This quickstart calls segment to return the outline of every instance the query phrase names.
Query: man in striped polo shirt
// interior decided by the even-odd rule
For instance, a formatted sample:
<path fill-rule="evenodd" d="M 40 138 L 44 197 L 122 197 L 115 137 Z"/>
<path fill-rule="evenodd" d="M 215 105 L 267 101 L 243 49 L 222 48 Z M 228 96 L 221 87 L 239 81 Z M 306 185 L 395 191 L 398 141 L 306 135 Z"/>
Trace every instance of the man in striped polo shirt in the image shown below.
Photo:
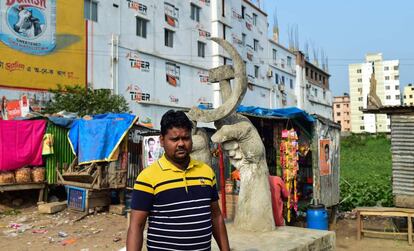
<path fill-rule="evenodd" d="M 141 250 L 143 242 L 143 232 L 148 217 L 147 247 L 148 251 L 157 250 L 211 250 L 211 236 L 213 235 L 221 250 L 229 250 L 229 244 L 225 224 L 218 203 L 218 194 L 216 188 L 216 180 L 214 172 L 209 166 L 202 162 L 190 158 L 190 153 L 192 149 L 192 141 L 191 136 L 192 124 L 184 112 L 171 110 L 163 115 L 161 122 L 161 131 L 160 142 L 166 152 L 160 159 L 149 166 L 140 173 L 135 183 L 131 203 L 131 219 L 127 239 L 127 250 Z"/>

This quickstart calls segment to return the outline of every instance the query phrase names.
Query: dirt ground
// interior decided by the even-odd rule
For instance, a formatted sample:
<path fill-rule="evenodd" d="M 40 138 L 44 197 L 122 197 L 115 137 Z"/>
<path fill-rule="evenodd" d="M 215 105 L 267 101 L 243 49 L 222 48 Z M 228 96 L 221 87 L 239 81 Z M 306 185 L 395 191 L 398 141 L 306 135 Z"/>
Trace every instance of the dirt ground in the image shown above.
<path fill-rule="evenodd" d="M 3 204 L 0 198 L 0 250 L 79 250 L 83 251 L 94 250 L 119 250 L 125 246 L 127 221 L 125 216 L 116 215 L 106 212 L 102 212 L 95 215 L 91 215 L 77 222 L 72 221 L 82 214 L 67 209 L 61 212 L 52 215 L 38 214 L 36 204 L 32 201 L 26 201 L 21 205 L 17 207 L 13 207 Z M 332 228 L 336 233 L 336 250 L 341 251 L 358 251 L 362 250 L 367 251 L 373 250 L 378 251 L 398 250 L 403 251 L 414 250 L 414 247 L 408 245 L 407 240 L 385 239 L 364 237 L 361 241 L 357 241 L 355 232 L 356 222 L 352 219 L 344 219 L 338 221 L 336 227 Z M 385 229 L 389 227 L 389 221 L 374 219 L 366 222 L 375 228 Z"/>

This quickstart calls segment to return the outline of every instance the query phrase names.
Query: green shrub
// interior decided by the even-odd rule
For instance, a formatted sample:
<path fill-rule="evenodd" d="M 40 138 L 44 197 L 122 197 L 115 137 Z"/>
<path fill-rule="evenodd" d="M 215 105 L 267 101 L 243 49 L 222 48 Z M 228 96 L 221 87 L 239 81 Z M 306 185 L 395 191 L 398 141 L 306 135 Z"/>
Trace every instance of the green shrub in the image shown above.
<path fill-rule="evenodd" d="M 392 159 L 391 156 L 391 145 L 390 141 L 385 134 L 371 135 L 364 134 L 360 135 L 354 134 L 341 140 L 341 161 L 340 202 L 340 209 L 347 211 L 359 206 L 393 206 L 391 174 Z"/>

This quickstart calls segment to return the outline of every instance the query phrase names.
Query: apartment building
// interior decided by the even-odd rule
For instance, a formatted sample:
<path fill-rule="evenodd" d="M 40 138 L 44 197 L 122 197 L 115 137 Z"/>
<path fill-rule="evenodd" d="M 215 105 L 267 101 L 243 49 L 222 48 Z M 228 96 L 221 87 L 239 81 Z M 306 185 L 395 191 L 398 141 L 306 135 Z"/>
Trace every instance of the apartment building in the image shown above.
<path fill-rule="evenodd" d="M 350 98 L 351 106 L 351 131 L 355 133 L 369 132 L 367 133 L 390 132 L 390 121 L 385 114 L 371 114 L 363 113 L 363 110 L 367 108 L 367 96 L 370 90 L 370 81 L 372 76 L 375 77 L 377 84 L 376 88 L 378 96 L 384 106 L 394 106 L 401 105 L 401 101 L 399 77 L 399 60 L 383 60 L 382 53 L 377 53 L 373 54 L 367 54 L 364 63 L 356 64 L 349 64 L 349 71 Z"/>
<path fill-rule="evenodd" d="M 414 87 L 411 83 L 404 87 L 403 96 L 403 105 L 406 106 L 413 106 L 414 104 Z"/>
<path fill-rule="evenodd" d="M 80 23 L 85 22 L 85 26 L 78 33 L 86 35 L 77 44 L 79 48 L 69 47 L 61 52 L 70 52 L 74 55 L 85 54 L 85 62 L 82 77 L 72 79 L 71 84 L 80 83 L 95 89 L 111 89 L 114 94 L 123 95 L 129 103 L 131 111 L 139 116 L 140 120 L 158 127 L 162 114 L 169 109 L 180 109 L 187 110 L 196 105 L 202 105 L 209 108 L 217 107 L 222 103 L 218 84 L 209 82 L 207 70 L 225 64 L 232 64 L 232 60 L 226 52 L 208 38 L 221 37 L 233 44 L 244 60 L 248 77 L 248 89 L 242 104 L 267 108 L 279 108 L 296 106 L 307 111 L 332 119 L 332 104 L 329 88 L 329 73 L 304 59 L 298 61 L 298 52 L 286 48 L 279 43 L 276 32 L 271 40 L 268 36 L 267 14 L 249 0 L 192 0 L 188 1 L 172 0 L 159 1 L 145 0 L 115 0 L 111 1 L 73 0 L 77 7 L 84 3 L 84 19 L 78 18 Z M 26 94 L 45 103 L 52 99 L 46 88 L 40 90 L 29 81 L 25 81 L 24 89 L 0 89 L 0 94 L 12 99 Z M 58 12 L 73 15 L 79 7 L 73 8 L 67 13 L 65 3 L 58 2 L 57 6 Z M 74 42 L 71 36 L 63 37 L 69 46 Z M 62 21 L 58 17 L 57 30 L 61 29 Z M 83 62 L 77 62 L 77 68 L 81 68 Z M 55 57 L 56 62 L 62 59 Z M 301 78 L 297 78 L 299 70 Z M 80 49 L 84 45 L 85 49 Z"/>
<path fill-rule="evenodd" d="M 350 123 L 351 118 L 350 111 L 351 111 L 350 104 L 350 98 L 348 94 L 347 93 L 342 96 L 338 96 L 334 97 L 333 104 L 333 117 L 335 122 L 341 124 L 341 131 L 344 132 L 350 132 L 351 130 L 351 121 Z"/>
<path fill-rule="evenodd" d="M 329 119 L 333 120 L 332 111 L 332 94 L 329 88 L 329 79 L 330 75 L 326 72 L 326 68 L 318 66 L 317 62 L 311 63 L 302 52 L 296 50 L 296 85 L 295 92 L 298 99 L 298 107 L 311 114 L 317 114 Z"/>

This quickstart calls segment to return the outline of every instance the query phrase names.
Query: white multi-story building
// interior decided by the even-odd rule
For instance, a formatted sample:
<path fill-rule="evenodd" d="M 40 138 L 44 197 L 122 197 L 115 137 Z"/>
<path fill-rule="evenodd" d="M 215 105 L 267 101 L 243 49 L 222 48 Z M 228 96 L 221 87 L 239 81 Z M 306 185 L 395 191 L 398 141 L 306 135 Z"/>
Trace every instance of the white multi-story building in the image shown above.
<path fill-rule="evenodd" d="M 403 96 L 403 104 L 406 106 L 413 106 L 414 104 L 414 87 L 411 83 L 404 87 Z"/>
<path fill-rule="evenodd" d="M 157 1 L 149 0 L 123 0 L 103 1 L 85 0 L 85 10 L 87 43 L 86 81 L 88 86 L 96 89 L 103 88 L 112 90 L 114 94 L 122 95 L 128 100 L 131 111 L 140 117 L 140 121 L 153 124 L 157 128 L 163 113 L 169 109 L 189 109 L 197 104 L 215 108 L 221 104 L 221 100 L 218 83 L 209 83 L 207 70 L 225 64 L 232 64 L 231 58 L 222 48 L 208 38 L 213 37 L 221 37 L 233 44 L 245 61 L 249 87 L 242 104 L 249 106 L 257 106 L 265 108 L 278 108 L 297 106 L 311 113 L 315 113 L 332 119 L 332 111 L 326 111 L 327 107 L 332 108 L 328 80 L 329 74 L 305 60 L 299 61 L 296 53 L 280 45 L 277 38 L 269 39 L 267 35 L 268 24 L 266 13 L 248 0 L 192 0 L 188 1 L 174 0 Z M 0 96 L 5 94 L 12 99 L 22 91 L 0 89 Z M 320 74 L 314 78 L 306 73 L 308 68 Z M 46 96 L 45 103 L 49 100 L 51 96 Z M 297 78 L 299 70 L 301 78 Z M 48 95 L 45 91 L 41 95 Z"/>
<path fill-rule="evenodd" d="M 333 120 L 332 99 L 332 94 L 329 88 L 329 75 L 326 70 L 326 66 L 321 68 L 316 64 L 318 63 L 313 64 L 308 61 L 303 53 L 299 51 L 296 51 L 296 84 L 295 93 L 298 98 L 298 108 L 302 109 L 311 114 L 317 114 L 321 116 Z"/>
<path fill-rule="evenodd" d="M 399 60 L 394 60 L 384 61 L 381 53 L 374 54 L 367 54 L 365 63 L 349 65 L 349 76 L 351 107 L 351 130 L 355 133 L 367 132 L 371 133 L 384 132 L 390 132 L 390 122 L 386 115 L 382 114 L 371 114 L 363 113 L 363 110 L 367 108 L 367 99 L 370 89 L 370 84 L 372 73 L 374 73 L 374 76 L 377 83 L 376 88 L 377 95 L 384 106 L 396 106 L 401 105 L 401 101 L 399 77 Z"/>

